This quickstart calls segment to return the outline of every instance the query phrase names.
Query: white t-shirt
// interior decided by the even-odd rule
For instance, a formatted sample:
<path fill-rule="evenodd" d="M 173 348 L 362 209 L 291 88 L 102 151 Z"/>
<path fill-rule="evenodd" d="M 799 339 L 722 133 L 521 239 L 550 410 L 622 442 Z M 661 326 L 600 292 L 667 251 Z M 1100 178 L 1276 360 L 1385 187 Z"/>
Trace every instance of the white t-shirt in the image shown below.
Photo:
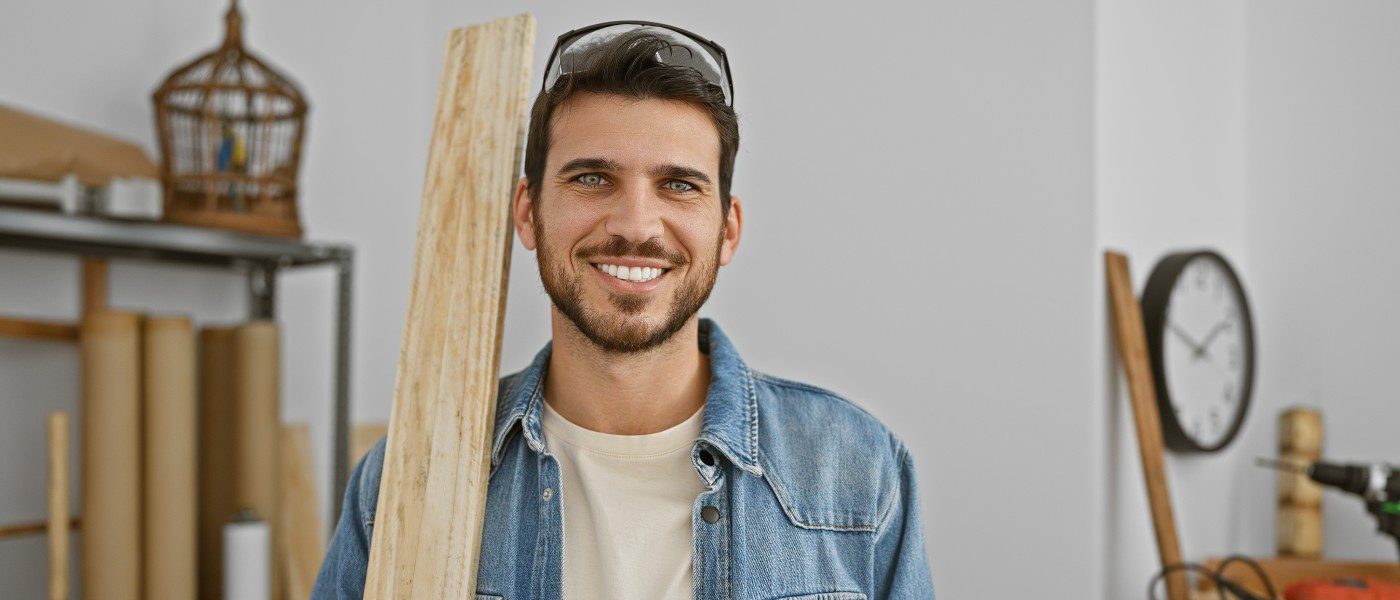
<path fill-rule="evenodd" d="M 690 451 L 701 430 L 703 407 L 685 421 L 663 431 L 644 435 L 614 435 L 589 430 L 564 419 L 545 401 L 542 422 L 548 448 L 558 459 L 561 474 L 564 530 L 563 577 L 563 598 L 567 600 L 618 599 L 693 599 L 692 567 L 693 537 L 691 516 L 696 498 L 705 488 L 691 461 Z"/>

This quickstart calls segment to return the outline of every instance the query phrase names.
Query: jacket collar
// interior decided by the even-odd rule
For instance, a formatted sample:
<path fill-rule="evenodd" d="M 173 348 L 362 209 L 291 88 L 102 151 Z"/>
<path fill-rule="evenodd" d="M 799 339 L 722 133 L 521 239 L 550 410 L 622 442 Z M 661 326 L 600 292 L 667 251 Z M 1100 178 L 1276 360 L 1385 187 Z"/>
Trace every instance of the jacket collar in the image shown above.
<path fill-rule="evenodd" d="M 701 318 L 698 323 L 700 347 L 708 349 L 712 374 L 705 405 L 699 441 L 708 443 L 741 469 L 762 476 L 758 453 L 758 410 L 752 374 L 728 339 L 712 320 Z M 544 378 L 547 372 L 552 346 L 550 341 L 536 356 L 530 365 L 513 378 L 498 402 L 491 457 L 492 467 L 499 463 L 508 434 L 518 422 L 521 426 L 528 447 L 538 453 L 545 453 L 541 424 Z"/>

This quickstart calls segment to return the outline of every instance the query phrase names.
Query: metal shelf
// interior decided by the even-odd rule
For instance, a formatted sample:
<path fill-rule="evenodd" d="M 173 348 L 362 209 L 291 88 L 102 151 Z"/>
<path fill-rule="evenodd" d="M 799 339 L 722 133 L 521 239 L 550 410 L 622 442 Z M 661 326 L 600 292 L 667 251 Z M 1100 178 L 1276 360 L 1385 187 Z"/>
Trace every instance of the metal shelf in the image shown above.
<path fill-rule="evenodd" d="M 106 258 L 126 258 L 200 265 L 244 271 L 247 275 L 250 319 L 275 319 L 276 275 L 281 269 L 329 264 L 337 269 L 333 429 L 333 452 L 329 520 L 331 528 L 338 521 L 341 495 L 349 476 L 349 371 L 353 250 L 350 245 L 318 243 L 156 222 L 129 221 L 0 207 L 0 248 L 43 251 Z"/>

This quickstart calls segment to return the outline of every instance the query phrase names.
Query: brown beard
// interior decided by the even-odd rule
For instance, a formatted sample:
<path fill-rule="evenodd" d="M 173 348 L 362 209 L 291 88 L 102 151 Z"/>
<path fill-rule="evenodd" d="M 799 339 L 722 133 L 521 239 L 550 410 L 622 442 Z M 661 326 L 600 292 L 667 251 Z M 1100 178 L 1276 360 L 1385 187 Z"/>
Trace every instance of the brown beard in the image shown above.
<path fill-rule="evenodd" d="M 652 327 L 642 320 L 627 317 L 641 313 L 651 299 L 645 296 L 610 294 L 609 302 L 621 315 L 608 314 L 585 306 L 582 300 L 585 273 L 580 272 L 571 278 L 568 274 L 567 261 L 556 257 L 536 217 L 534 231 L 538 246 L 537 260 L 543 284 L 555 307 L 570 320 L 577 329 L 596 345 L 607 352 L 624 354 L 647 351 L 667 341 L 687 323 L 706 301 L 716 281 L 724 230 L 722 226 L 711 259 L 694 265 L 695 277 L 678 284 L 665 320 L 660 326 Z M 666 249 L 656 237 L 641 244 L 634 244 L 621 237 L 614 236 L 607 242 L 579 249 L 574 256 L 592 265 L 588 258 L 600 256 L 629 256 L 661 259 L 672 266 L 667 276 L 690 263 L 685 257 Z"/>

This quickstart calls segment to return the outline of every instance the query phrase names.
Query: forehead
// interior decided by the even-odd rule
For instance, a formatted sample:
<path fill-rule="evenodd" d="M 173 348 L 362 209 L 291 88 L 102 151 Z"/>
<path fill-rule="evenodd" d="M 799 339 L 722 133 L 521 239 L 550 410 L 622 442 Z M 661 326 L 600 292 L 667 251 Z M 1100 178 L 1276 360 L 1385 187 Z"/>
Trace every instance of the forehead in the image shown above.
<path fill-rule="evenodd" d="M 717 180 L 720 146 L 717 129 L 708 113 L 700 107 L 688 102 L 650 98 L 639 100 L 611 94 L 582 93 L 571 97 L 556 109 L 553 116 L 549 153 L 546 159 L 546 172 L 551 173 L 561 165 L 578 158 L 605 158 L 621 164 L 626 169 L 644 169 L 653 165 L 675 164 L 701 170 Z"/>

